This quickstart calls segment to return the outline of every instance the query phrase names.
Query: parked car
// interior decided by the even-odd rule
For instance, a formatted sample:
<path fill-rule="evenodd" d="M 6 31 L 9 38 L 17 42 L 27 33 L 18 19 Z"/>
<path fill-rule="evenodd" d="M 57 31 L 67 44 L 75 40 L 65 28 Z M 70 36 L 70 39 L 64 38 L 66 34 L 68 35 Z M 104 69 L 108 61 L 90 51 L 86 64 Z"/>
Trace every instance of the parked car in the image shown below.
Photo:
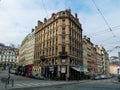
<path fill-rule="evenodd" d="M 107 79 L 107 76 L 103 74 L 100 74 L 95 76 L 91 79 L 95 80 L 106 79 Z"/>
<path fill-rule="evenodd" d="M 32 72 L 30 76 L 30 78 L 35 78 L 36 74 Z"/>
<path fill-rule="evenodd" d="M 11 74 L 15 74 L 15 70 L 11 69 L 10 72 Z"/>
<path fill-rule="evenodd" d="M 96 76 L 92 79 L 97 80 L 101 79 L 101 77 L 100 76 Z"/>
<path fill-rule="evenodd" d="M 107 76 L 103 74 L 101 75 L 100 76 L 101 79 L 106 79 L 107 77 Z"/>
<path fill-rule="evenodd" d="M 45 78 L 44 76 L 40 74 L 36 74 L 34 77 L 37 79 L 42 80 L 46 79 Z"/>

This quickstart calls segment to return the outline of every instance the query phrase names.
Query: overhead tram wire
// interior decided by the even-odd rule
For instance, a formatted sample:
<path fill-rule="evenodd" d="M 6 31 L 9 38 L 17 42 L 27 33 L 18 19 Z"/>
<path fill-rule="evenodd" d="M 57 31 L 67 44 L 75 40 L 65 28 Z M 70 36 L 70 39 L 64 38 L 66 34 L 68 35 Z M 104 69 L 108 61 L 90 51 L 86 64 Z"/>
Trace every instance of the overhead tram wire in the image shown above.
<path fill-rule="evenodd" d="M 91 34 L 93 36 L 91 37 L 96 37 L 97 35 L 97 37 L 102 35 L 105 34 L 110 33 L 108 32 L 112 33 L 109 31 L 104 31 L 107 30 L 106 28 L 103 32 L 102 30 L 100 34 L 100 32 Z M 117 30 L 120 30 L 120 28 L 118 28 L 113 31 Z M 117 36 L 116 35 L 116 37 L 117 37 Z"/>
<path fill-rule="evenodd" d="M 103 46 L 114 46 L 119 44 L 120 42 L 118 41 L 114 41 L 116 42 L 106 43 L 108 44 L 103 44 Z"/>
<path fill-rule="evenodd" d="M 108 23 L 104 16 L 100 10 L 97 6 L 94 0 L 92 0 L 93 3 L 100 14 L 105 22 L 109 29 L 109 32 L 110 30 L 114 38 L 115 37 L 116 37 L 112 30 L 112 29 Z"/>
<path fill-rule="evenodd" d="M 43 7 L 45 12 L 47 16 L 46 16 L 48 19 L 48 13 L 43 0 L 42 1 Z"/>
<path fill-rule="evenodd" d="M 94 35 L 98 34 L 97 35 L 99 34 L 103 34 L 109 32 L 104 30 L 109 30 L 109 28 L 107 29 L 106 29 L 93 33 L 90 34 Z M 114 30 L 114 31 L 117 30 L 119 30 L 120 29 L 120 25 L 118 25 L 110 28 L 115 29 Z M 103 33 L 101 33 L 101 32 L 102 32 Z"/>
<path fill-rule="evenodd" d="M 112 37 L 110 37 L 100 41 L 99 42 L 103 43 L 107 41 L 112 39 L 113 35 Z"/>
<path fill-rule="evenodd" d="M 109 32 L 110 30 L 114 38 L 116 38 L 118 41 L 119 38 L 114 34 L 112 29 L 105 18 L 100 10 L 97 6 L 94 0 L 92 0 L 92 1 L 100 14 L 105 22 L 109 29 Z M 120 40 L 119 41 L 120 43 Z"/>

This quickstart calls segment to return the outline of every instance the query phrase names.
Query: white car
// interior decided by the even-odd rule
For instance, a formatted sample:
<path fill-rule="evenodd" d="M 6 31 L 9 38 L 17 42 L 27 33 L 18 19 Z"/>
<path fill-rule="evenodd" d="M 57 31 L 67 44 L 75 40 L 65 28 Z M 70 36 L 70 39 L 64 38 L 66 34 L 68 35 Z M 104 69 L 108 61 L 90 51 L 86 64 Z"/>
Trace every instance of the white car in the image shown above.
<path fill-rule="evenodd" d="M 37 74 L 33 77 L 37 78 L 35 79 L 44 80 L 45 78 L 43 75 Z"/>
<path fill-rule="evenodd" d="M 106 75 L 100 75 L 101 80 L 102 79 L 106 79 L 107 78 Z"/>
<path fill-rule="evenodd" d="M 102 78 L 100 76 L 96 76 L 95 78 L 94 76 L 94 80 L 98 80 Z"/>
<path fill-rule="evenodd" d="M 15 74 L 15 70 L 11 69 L 10 72 L 11 74 Z"/>

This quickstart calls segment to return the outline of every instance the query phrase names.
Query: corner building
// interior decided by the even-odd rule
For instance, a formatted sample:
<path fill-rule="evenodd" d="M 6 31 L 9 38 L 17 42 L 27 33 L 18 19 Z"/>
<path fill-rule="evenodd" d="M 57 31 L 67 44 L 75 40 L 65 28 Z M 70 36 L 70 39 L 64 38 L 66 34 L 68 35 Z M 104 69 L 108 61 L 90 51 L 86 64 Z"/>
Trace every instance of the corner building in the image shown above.
<path fill-rule="evenodd" d="M 45 75 L 46 78 L 51 79 L 70 80 L 81 79 L 81 75 L 82 73 L 77 69 L 78 67 L 83 65 L 82 54 L 82 30 L 81 25 L 76 13 L 74 17 L 71 13 L 71 11 L 69 8 L 68 10 L 57 12 L 59 13 L 53 13 L 51 17 L 47 20 L 48 19 L 44 18 L 44 22 L 38 21 L 38 25 L 36 26 L 35 27 L 35 51 L 34 70 L 36 73 Z"/>

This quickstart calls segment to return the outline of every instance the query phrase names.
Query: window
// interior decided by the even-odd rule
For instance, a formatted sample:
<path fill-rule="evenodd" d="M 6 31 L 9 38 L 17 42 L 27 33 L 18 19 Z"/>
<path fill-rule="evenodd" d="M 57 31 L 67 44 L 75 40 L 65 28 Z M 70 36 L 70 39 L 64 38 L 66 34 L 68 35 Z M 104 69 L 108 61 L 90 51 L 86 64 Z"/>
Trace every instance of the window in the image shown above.
<path fill-rule="evenodd" d="M 62 40 L 62 44 L 65 44 L 65 37 L 63 35 Z"/>
<path fill-rule="evenodd" d="M 65 64 L 65 59 L 62 59 L 62 64 Z"/>
<path fill-rule="evenodd" d="M 58 31 L 56 28 L 56 34 L 57 36 Z"/>
<path fill-rule="evenodd" d="M 56 57 L 55 59 L 55 63 L 56 65 L 58 61 Z"/>
<path fill-rule="evenodd" d="M 57 54 L 57 45 L 56 47 L 56 56 Z"/>
<path fill-rule="evenodd" d="M 57 36 L 56 39 L 56 46 L 58 42 Z"/>
<path fill-rule="evenodd" d="M 52 55 L 54 55 L 54 46 L 52 49 Z"/>
<path fill-rule="evenodd" d="M 65 46 L 62 46 L 62 51 L 65 52 Z"/>
<path fill-rule="evenodd" d="M 58 21 L 56 21 L 56 28 L 58 24 Z"/>
<path fill-rule="evenodd" d="M 65 20 L 63 18 L 62 23 L 62 25 L 65 25 Z"/>
<path fill-rule="evenodd" d="M 65 34 L 65 28 L 62 29 L 62 34 Z"/>

